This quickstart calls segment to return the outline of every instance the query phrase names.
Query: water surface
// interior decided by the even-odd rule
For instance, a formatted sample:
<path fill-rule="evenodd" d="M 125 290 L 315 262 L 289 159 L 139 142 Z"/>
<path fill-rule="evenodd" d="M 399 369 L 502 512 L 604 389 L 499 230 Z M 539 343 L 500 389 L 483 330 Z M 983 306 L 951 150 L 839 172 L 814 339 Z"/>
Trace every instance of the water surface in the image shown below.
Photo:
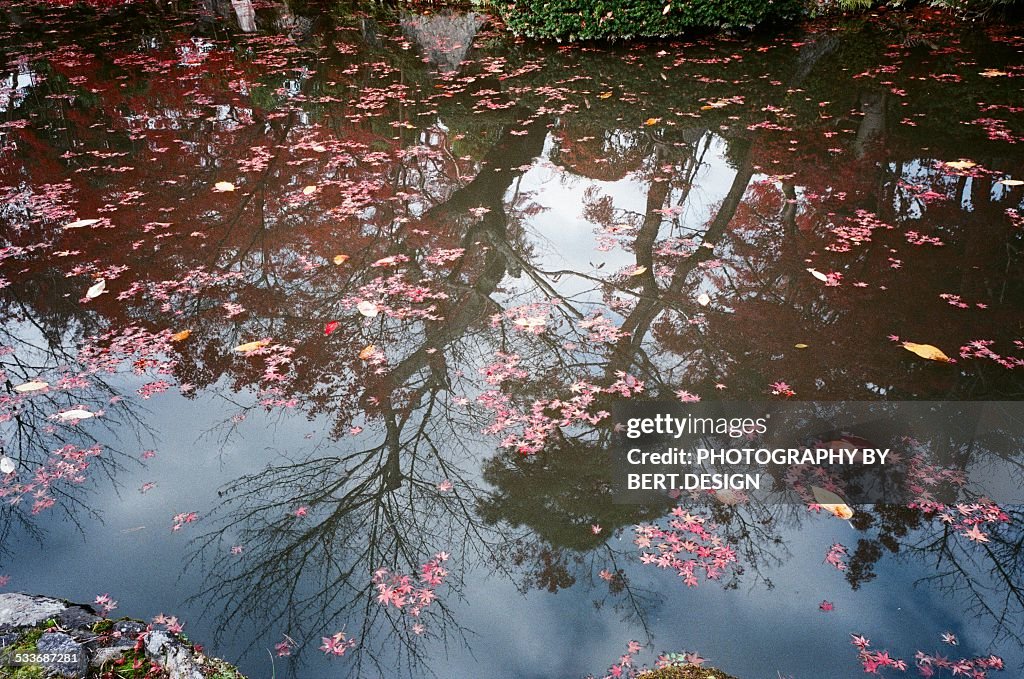
<path fill-rule="evenodd" d="M 689 588 L 673 570 L 641 563 L 634 525 L 665 521 L 668 508 L 615 505 L 607 491 L 608 410 L 620 399 L 1018 400 L 1024 397 L 1021 185 L 1024 132 L 1020 27 L 966 27 L 927 12 L 813 24 L 777 37 L 710 37 L 643 45 L 541 45 L 511 40 L 477 14 L 359 14 L 343 6 L 238 1 L 113 7 L 2 2 L 0 97 L 0 297 L 5 393 L 0 399 L 0 439 L 19 470 L 5 479 L 0 567 L 9 588 L 87 601 L 109 591 L 125 616 L 177 615 L 191 637 L 256 677 L 408 676 L 571 677 L 605 673 L 634 638 L 646 646 L 637 663 L 663 652 L 695 652 L 738 677 L 856 677 L 863 673 L 850 633 L 911 662 L 918 650 L 958 659 L 999 654 L 1010 677 L 1022 670 L 1022 535 L 1016 507 L 977 544 L 920 509 L 863 507 L 850 524 L 799 506 L 730 506 L 705 497 L 683 501 L 737 557 L 718 577 Z M 441 550 L 449 573 L 419 617 L 377 603 L 372 571 L 412 574 Z M 321 639 L 343 630 L 358 643 L 340 658 L 319 651 Z M 899 346 L 904 341 L 935 345 L 956 362 L 926 361 Z M 846 571 L 824 562 L 835 542 L 848 547 Z M 13 387 L 38 378 L 50 388 L 18 394 Z M 98 416 L 78 420 L 58 415 L 75 408 Z"/>

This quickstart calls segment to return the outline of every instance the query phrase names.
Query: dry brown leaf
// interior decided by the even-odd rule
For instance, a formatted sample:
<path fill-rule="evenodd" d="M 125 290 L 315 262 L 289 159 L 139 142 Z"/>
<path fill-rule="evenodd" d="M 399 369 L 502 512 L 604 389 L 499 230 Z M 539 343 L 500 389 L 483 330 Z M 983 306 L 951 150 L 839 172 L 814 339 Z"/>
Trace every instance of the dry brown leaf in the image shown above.
<path fill-rule="evenodd" d="M 376 350 L 375 345 L 370 344 L 365 347 L 359 352 L 358 356 L 360 360 L 367 360 L 373 355 Z"/>
<path fill-rule="evenodd" d="M 86 227 L 97 223 L 101 220 L 93 218 L 91 219 L 79 219 L 63 226 L 65 230 L 69 229 L 73 229 Z"/>
<path fill-rule="evenodd" d="M 105 279 L 100 279 L 87 290 L 85 297 L 89 299 L 93 299 L 104 293 L 106 289 Z"/>
<path fill-rule="evenodd" d="M 82 420 L 92 418 L 97 414 L 92 412 L 79 408 L 57 413 L 56 418 L 61 421 Z"/>
<path fill-rule="evenodd" d="M 357 304 L 357 309 L 361 315 L 371 318 L 376 317 L 379 313 L 379 307 L 374 303 L 367 300 L 363 300 Z"/>
<path fill-rule="evenodd" d="M 15 386 L 14 391 L 21 393 L 28 393 L 44 389 L 49 386 L 47 382 L 39 380 L 34 380 Z"/>

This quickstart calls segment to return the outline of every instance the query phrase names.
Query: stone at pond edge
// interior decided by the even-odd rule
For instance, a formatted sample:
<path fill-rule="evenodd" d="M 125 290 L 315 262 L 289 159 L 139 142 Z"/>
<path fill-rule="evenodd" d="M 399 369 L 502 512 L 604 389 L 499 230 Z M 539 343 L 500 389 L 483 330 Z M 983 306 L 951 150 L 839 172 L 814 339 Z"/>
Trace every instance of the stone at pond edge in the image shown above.
<path fill-rule="evenodd" d="M 68 607 L 65 602 L 47 597 L 37 597 L 14 593 L 0 595 L 0 629 L 24 627 L 34 627 L 57 615 Z"/>
<path fill-rule="evenodd" d="M 146 639 L 146 655 L 153 658 L 161 665 L 166 668 L 174 679 L 204 679 L 204 674 L 193 653 L 183 647 L 169 633 L 161 631 L 152 631 Z"/>
<path fill-rule="evenodd" d="M 90 627 L 102 619 L 100 616 L 94 614 L 91 608 L 75 605 L 70 605 L 58 614 L 56 618 L 61 627 L 68 628 L 85 628 Z"/>
<path fill-rule="evenodd" d="M 60 632 L 46 632 L 36 642 L 37 651 L 42 654 L 51 654 L 67 658 L 69 660 L 44 663 L 43 666 L 50 674 L 71 679 L 86 679 L 88 670 L 88 656 L 84 645 L 67 634 Z"/>
<path fill-rule="evenodd" d="M 136 638 L 142 633 L 146 631 L 146 625 L 136 621 L 128 620 L 121 620 L 114 623 L 112 630 L 118 634 L 109 646 L 122 649 L 134 647 Z"/>

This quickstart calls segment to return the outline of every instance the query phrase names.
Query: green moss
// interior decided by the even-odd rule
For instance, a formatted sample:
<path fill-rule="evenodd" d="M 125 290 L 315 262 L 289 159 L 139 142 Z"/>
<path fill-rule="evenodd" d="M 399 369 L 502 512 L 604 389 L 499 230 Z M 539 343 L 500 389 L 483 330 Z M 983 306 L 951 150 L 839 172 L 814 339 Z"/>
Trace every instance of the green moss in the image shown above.
<path fill-rule="evenodd" d="M 44 632 L 46 627 L 38 627 L 27 631 L 21 636 L 16 644 L 10 647 L 5 653 L 12 655 L 18 653 L 33 653 L 37 651 L 37 642 Z M 45 676 L 43 668 L 37 665 L 27 665 L 29 666 L 5 667 L 4 679 L 40 679 Z"/>
<path fill-rule="evenodd" d="M 208 674 L 208 679 L 247 679 L 237 669 L 225 661 L 215 658 L 208 658 L 210 668 L 212 669 L 212 674 Z"/>
<path fill-rule="evenodd" d="M 112 629 L 114 625 L 114 621 L 108 619 L 104 619 L 95 623 L 92 627 L 92 631 L 97 634 L 102 634 L 108 632 Z"/>
<path fill-rule="evenodd" d="M 35 665 L 30 666 L 10 667 L 5 668 L 4 679 L 43 679 L 45 675 L 41 666 Z"/>

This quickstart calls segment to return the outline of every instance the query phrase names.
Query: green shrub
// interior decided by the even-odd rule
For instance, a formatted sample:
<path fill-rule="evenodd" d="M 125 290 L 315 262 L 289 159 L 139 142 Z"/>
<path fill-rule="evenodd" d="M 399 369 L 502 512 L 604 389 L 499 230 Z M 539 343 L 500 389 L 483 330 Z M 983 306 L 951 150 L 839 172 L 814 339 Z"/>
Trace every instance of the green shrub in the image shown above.
<path fill-rule="evenodd" d="M 1019 13 L 1024 6 L 1023 0 L 931 0 L 930 5 L 951 10 L 971 19 L 998 19 L 1015 13 Z"/>
<path fill-rule="evenodd" d="M 925 4 L 938 8 L 949 10 L 969 19 L 998 19 L 1010 16 L 1024 8 L 1024 0 L 925 0 Z M 916 5 L 910 0 L 811 0 L 811 15 L 819 15 L 837 12 L 864 10 L 880 6 L 886 6 L 892 8 L 900 8 Z"/>
<path fill-rule="evenodd" d="M 727 27 L 749 27 L 788 20 L 800 16 L 804 8 L 803 0 L 493 0 L 494 7 L 513 33 L 529 37 L 572 40 L 675 36 L 696 29 L 711 29 Z"/>

